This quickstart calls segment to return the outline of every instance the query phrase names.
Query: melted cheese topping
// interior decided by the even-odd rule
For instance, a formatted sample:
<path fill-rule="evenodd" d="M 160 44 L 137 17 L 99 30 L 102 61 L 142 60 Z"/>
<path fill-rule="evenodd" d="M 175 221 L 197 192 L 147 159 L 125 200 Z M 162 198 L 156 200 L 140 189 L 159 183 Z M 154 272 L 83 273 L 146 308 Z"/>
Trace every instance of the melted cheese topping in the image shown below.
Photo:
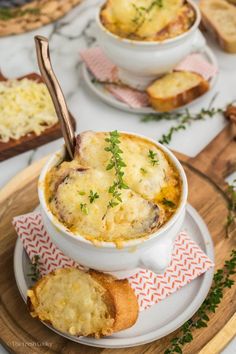
<path fill-rule="evenodd" d="M 133 190 L 149 200 L 154 201 L 156 196 L 160 191 L 165 182 L 166 179 L 171 171 L 168 160 L 166 158 L 163 152 L 154 145 L 146 140 L 128 135 L 122 134 L 120 147 L 123 152 L 123 158 L 126 164 L 124 180 L 128 185 Z M 79 152 L 75 158 L 83 165 L 92 167 L 101 170 L 106 171 L 106 167 L 109 159 L 109 155 L 105 150 L 106 144 L 104 133 L 100 133 L 86 132 L 85 134 L 81 134 L 81 142 Z M 153 167 L 148 157 L 150 148 L 155 153 L 158 160 L 158 165 Z"/>
<path fill-rule="evenodd" d="M 144 139 L 126 134 L 120 134 L 120 147 L 123 152 L 122 157 L 126 165 L 123 178 L 129 188 L 120 190 L 122 202 L 112 208 L 107 207 L 112 197 L 108 188 L 113 184 L 115 177 L 114 169 L 110 170 L 105 169 L 111 157 L 111 152 L 105 152 L 107 133 L 85 132 L 79 136 L 76 155 L 74 160 L 70 162 L 63 162 L 57 167 L 52 168 L 47 174 L 46 183 L 46 197 L 52 212 L 69 230 L 90 240 L 115 242 L 117 245 L 124 240 L 144 237 L 151 234 L 167 221 L 178 207 L 181 194 L 181 182 L 178 173 L 161 150 L 154 144 Z M 99 197 L 91 203 L 89 197 L 91 191 L 96 192 Z M 148 156 L 151 149 L 158 163 L 154 165 Z"/>
<path fill-rule="evenodd" d="M 112 326 L 114 321 L 111 317 L 108 309 L 103 297 L 105 290 L 101 285 L 92 278 L 89 274 L 74 268 L 56 270 L 54 274 L 50 274 L 44 277 L 32 290 L 28 290 L 27 294 L 33 306 L 32 316 L 37 317 L 41 320 L 50 322 L 57 330 L 74 335 L 91 335 L 108 334 L 109 330 Z"/>
<path fill-rule="evenodd" d="M 46 87 L 43 83 L 38 83 L 32 80 L 26 79 L 21 80 L 9 80 L 5 82 L 0 82 L 0 141 L 7 142 L 11 139 L 18 139 L 30 133 L 34 133 L 39 136 L 45 129 L 57 123 L 57 117 L 50 97 Z"/>
<path fill-rule="evenodd" d="M 174 37 L 188 30 L 194 21 L 194 11 L 192 10 L 191 22 L 185 26 L 181 26 L 182 20 L 179 16 L 184 3 L 184 0 L 162 0 L 158 1 L 150 0 L 108 0 L 107 2 L 101 11 L 101 20 L 106 28 L 111 32 L 121 37 L 140 40 L 162 40 L 168 38 Z M 175 28 L 169 31 L 168 27 L 171 23 L 175 23 Z M 160 33 L 167 28 L 167 35 L 163 39 L 163 33 Z M 176 24 L 176 19 L 179 18 L 180 25 Z"/>

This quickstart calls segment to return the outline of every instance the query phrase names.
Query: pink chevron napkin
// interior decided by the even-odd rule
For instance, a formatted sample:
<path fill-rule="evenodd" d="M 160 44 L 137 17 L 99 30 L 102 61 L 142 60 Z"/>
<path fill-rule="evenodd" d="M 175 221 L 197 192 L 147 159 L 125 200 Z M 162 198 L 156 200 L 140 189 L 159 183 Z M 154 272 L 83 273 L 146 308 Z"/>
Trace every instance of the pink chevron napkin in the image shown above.
<path fill-rule="evenodd" d="M 132 108 L 139 108 L 149 106 L 148 96 L 146 92 L 142 92 L 126 86 L 119 82 L 118 72 L 118 68 L 106 57 L 101 48 L 97 47 L 93 47 L 88 49 L 87 49 L 80 52 L 80 56 L 87 67 L 98 81 L 104 83 L 106 89 L 117 99 L 125 103 Z M 207 80 L 215 76 L 218 70 L 216 66 L 208 62 L 201 54 L 193 53 L 188 56 L 180 63 L 179 63 L 175 69 L 177 71 L 189 71 L 197 73 L 203 76 Z"/>
<path fill-rule="evenodd" d="M 195 72 L 199 74 L 204 77 L 205 80 L 208 80 L 216 75 L 218 70 L 216 66 L 212 64 L 205 60 L 201 54 L 197 53 L 194 53 L 189 55 L 182 61 L 176 66 L 175 71 L 186 71 Z"/>
<path fill-rule="evenodd" d="M 159 275 L 149 270 L 140 269 L 138 273 L 128 279 L 135 292 L 139 303 L 140 311 L 144 310 L 157 303 L 184 286 L 214 266 L 213 262 L 209 259 L 194 241 L 188 236 L 186 232 L 181 232 L 177 237 L 174 245 L 171 263 L 164 274 Z M 40 212 L 36 212 L 14 217 L 13 224 L 32 263 L 35 256 L 39 256 L 39 269 L 42 276 L 57 268 L 66 267 L 82 267 L 62 253 L 52 242 L 44 226 Z"/>

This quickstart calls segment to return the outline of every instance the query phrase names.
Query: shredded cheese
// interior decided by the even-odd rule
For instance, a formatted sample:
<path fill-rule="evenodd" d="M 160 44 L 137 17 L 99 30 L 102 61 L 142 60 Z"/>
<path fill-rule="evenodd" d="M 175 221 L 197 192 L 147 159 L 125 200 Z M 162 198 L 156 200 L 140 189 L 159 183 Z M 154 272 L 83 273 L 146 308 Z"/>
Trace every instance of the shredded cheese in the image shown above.
<path fill-rule="evenodd" d="M 0 82 L 0 142 L 7 142 L 11 139 L 18 139 L 30 133 L 34 133 L 39 136 L 46 129 L 57 123 L 57 117 L 49 94 L 45 85 L 29 79 L 25 79 L 21 80 L 11 80 Z"/>

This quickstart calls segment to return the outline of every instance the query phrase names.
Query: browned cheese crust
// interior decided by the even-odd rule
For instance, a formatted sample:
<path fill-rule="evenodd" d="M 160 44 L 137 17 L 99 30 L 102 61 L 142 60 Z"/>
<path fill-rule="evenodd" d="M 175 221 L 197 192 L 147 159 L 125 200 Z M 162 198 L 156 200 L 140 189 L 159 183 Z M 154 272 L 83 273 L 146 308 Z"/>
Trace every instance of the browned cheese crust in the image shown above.
<path fill-rule="evenodd" d="M 98 338 L 103 336 L 110 335 L 115 332 L 126 329 L 134 325 L 137 319 L 139 311 L 137 299 L 132 289 L 127 280 L 119 280 L 110 275 L 91 270 L 88 272 L 73 268 L 62 268 L 52 272 L 38 281 L 32 288 L 28 290 L 27 305 L 32 317 L 37 318 L 44 322 L 53 326 L 58 330 L 71 335 L 81 336 L 92 336 Z M 85 277 L 85 281 L 94 283 L 94 288 L 91 289 L 92 293 L 97 288 L 102 291 L 100 299 L 106 309 L 107 313 L 104 320 L 104 326 L 102 326 L 96 331 L 86 332 L 83 328 L 82 332 L 76 331 L 72 333 L 69 329 L 71 323 L 69 323 L 68 328 L 62 330 L 62 327 L 55 325 L 53 315 L 53 311 L 48 310 L 49 306 L 49 303 L 45 303 L 45 299 L 49 298 L 50 294 L 47 286 L 50 281 L 53 281 L 53 277 L 60 275 L 61 288 L 57 289 L 57 294 L 64 291 L 63 282 L 67 280 L 71 272 L 77 273 Z M 67 297 L 65 304 L 65 308 L 61 308 L 60 315 L 60 322 L 64 325 L 68 319 L 67 315 L 68 311 L 75 310 L 75 305 L 67 307 L 68 299 Z M 100 306 L 95 300 L 93 308 L 88 316 Z M 78 296 L 78 304 L 83 304 L 83 299 Z M 43 293 L 44 298 L 39 291 L 48 291 L 48 293 Z M 73 326 L 76 327 L 76 322 L 73 318 Z M 57 301 L 54 294 L 53 302 L 56 303 Z M 76 284 L 70 284 L 68 285 L 76 286 Z M 46 313 L 45 310 L 45 306 L 46 304 Z"/>

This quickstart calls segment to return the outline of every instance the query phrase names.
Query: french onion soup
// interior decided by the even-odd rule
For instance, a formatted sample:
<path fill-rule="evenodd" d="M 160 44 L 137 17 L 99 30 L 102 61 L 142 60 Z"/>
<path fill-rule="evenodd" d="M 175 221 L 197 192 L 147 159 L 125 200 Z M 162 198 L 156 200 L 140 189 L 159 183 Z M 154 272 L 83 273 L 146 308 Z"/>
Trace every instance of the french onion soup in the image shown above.
<path fill-rule="evenodd" d="M 168 221 L 175 212 L 180 202 L 182 186 L 182 182 L 179 173 L 166 154 L 154 143 L 144 138 L 115 131 L 109 133 L 88 131 L 81 134 L 77 137 L 76 151 L 73 161 L 64 161 L 49 170 L 46 177 L 45 184 L 46 199 L 49 207 L 54 216 L 71 232 L 94 242 L 98 241 L 113 242 L 118 245 L 124 241 L 146 237 L 152 234 Z"/>
<path fill-rule="evenodd" d="M 187 1 L 181 0 L 108 0 L 103 7 L 100 13 L 101 22 L 108 31 L 122 38 L 141 41 L 161 41 L 175 37 L 189 30 L 195 21 L 196 16 L 193 8 Z"/>

